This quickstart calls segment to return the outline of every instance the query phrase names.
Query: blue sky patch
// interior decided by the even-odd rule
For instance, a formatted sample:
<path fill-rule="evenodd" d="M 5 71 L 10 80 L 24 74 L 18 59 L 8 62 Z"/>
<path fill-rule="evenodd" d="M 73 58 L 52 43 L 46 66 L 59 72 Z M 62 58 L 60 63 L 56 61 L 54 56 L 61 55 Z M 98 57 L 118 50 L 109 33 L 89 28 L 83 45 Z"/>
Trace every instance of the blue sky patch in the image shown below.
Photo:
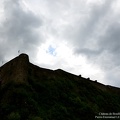
<path fill-rule="evenodd" d="M 56 49 L 50 45 L 48 48 L 47 53 L 52 54 L 50 55 L 56 56 L 56 52 L 55 51 Z"/>

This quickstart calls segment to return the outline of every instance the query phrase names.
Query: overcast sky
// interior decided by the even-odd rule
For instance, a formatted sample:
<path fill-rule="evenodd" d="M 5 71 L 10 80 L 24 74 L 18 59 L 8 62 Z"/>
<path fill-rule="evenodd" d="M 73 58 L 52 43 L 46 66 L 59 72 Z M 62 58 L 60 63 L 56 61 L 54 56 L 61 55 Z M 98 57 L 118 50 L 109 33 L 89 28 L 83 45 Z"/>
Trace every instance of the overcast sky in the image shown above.
<path fill-rule="evenodd" d="M 1 65 L 13 58 L 18 56 L 18 50 L 20 50 L 20 53 L 28 53 L 31 62 L 42 67 L 52 69 L 56 69 L 60 68 L 66 71 L 73 73 L 77 75 L 81 74 L 82 76 L 93 80 L 97 80 L 102 83 L 120 87 L 120 24 L 120 0 L 0 0 L 0 65 Z"/>

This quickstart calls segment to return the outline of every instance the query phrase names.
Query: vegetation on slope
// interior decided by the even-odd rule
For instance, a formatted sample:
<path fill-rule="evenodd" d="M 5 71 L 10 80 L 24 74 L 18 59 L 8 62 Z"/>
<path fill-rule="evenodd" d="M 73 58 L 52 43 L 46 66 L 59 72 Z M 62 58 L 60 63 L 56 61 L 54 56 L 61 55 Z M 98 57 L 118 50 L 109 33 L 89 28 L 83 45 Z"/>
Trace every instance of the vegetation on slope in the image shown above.
<path fill-rule="evenodd" d="M 0 87 L 0 119 L 3 120 L 91 120 L 95 119 L 95 116 L 99 114 L 99 112 L 107 113 L 112 112 L 119 112 L 120 110 L 120 96 L 110 91 L 104 91 L 95 87 L 91 81 L 71 74 L 63 71 L 62 70 L 58 70 L 54 71 L 40 68 L 31 64 L 29 64 L 28 73 L 28 78 L 27 82 L 23 83 L 17 83 L 11 80 L 5 85 Z"/>

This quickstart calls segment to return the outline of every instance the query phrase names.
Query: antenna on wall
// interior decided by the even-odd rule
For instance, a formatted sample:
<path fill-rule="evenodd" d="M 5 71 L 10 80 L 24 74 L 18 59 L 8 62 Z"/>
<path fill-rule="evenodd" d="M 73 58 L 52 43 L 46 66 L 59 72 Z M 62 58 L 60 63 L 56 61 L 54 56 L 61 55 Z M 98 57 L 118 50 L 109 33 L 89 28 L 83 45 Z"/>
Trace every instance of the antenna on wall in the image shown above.
<path fill-rule="evenodd" d="M 20 50 L 18 50 L 18 54 L 20 54 Z"/>

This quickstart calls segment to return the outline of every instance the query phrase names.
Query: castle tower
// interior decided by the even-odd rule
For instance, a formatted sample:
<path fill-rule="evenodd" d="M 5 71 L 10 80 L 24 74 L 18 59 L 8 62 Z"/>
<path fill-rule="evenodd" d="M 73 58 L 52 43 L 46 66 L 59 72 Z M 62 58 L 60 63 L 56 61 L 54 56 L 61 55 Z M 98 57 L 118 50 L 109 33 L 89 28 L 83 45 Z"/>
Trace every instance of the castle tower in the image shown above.
<path fill-rule="evenodd" d="M 23 53 L 21 54 L 17 57 L 11 60 L 5 64 L 1 67 L 0 68 L 0 73 L 1 85 L 3 85 L 10 82 L 20 83 L 27 82 L 28 66 L 29 62 L 29 58 L 27 54 L 23 54 Z"/>

